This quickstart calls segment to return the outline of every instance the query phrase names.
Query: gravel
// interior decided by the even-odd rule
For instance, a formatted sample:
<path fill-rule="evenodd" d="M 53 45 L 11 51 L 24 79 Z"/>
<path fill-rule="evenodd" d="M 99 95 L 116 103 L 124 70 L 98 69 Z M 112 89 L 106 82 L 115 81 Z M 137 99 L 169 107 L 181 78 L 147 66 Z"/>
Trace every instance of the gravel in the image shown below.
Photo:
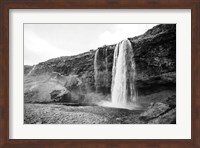
<path fill-rule="evenodd" d="M 142 112 L 137 110 L 137 111 L 122 109 L 113 108 L 109 108 L 98 106 L 67 106 L 63 105 L 47 104 L 25 104 L 24 109 L 24 123 L 27 124 L 121 124 L 135 123 L 139 122 L 133 119 L 138 119 L 138 115 Z"/>

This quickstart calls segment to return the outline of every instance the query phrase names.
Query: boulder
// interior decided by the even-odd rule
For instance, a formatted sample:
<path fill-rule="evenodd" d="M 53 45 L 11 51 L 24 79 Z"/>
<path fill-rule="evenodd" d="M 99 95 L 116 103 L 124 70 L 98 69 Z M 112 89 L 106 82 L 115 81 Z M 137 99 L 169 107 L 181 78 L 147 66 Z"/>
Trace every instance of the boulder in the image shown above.
<path fill-rule="evenodd" d="M 156 118 L 164 114 L 169 110 L 170 110 L 170 106 L 167 104 L 165 104 L 160 102 L 156 102 L 158 103 L 151 103 L 151 104 L 147 109 L 146 111 L 140 114 L 140 119 L 148 122 L 148 121 Z"/>
<path fill-rule="evenodd" d="M 176 95 L 173 95 L 171 96 L 164 99 L 163 98 L 163 102 L 155 102 L 157 103 L 152 102 L 148 108 L 144 112 L 140 114 L 139 119 L 145 123 L 152 124 L 175 124 L 176 122 Z"/>
<path fill-rule="evenodd" d="M 71 95 L 69 91 L 63 90 L 54 90 L 50 93 L 51 99 L 52 101 L 57 102 L 70 102 L 71 100 Z"/>
<path fill-rule="evenodd" d="M 176 122 L 176 108 L 175 108 L 173 109 L 172 109 L 165 114 L 161 116 L 159 116 L 159 117 L 148 122 L 148 124 L 175 124 Z"/>
<path fill-rule="evenodd" d="M 176 95 L 173 95 L 167 98 L 165 98 L 167 99 L 163 101 L 168 104 L 169 104 L 171 108 L 175 108 L 176 106 Z"/>
<path fill-rule="evenodd" d="M 78 77 L 78 75 L 70 75 L 65 78 L 67 79 L 65 84 L 64 85 L 67 89 L 67 90 L 71 91 L 80 89 L 80 87 L 82 83 L 82 82 Z"/>

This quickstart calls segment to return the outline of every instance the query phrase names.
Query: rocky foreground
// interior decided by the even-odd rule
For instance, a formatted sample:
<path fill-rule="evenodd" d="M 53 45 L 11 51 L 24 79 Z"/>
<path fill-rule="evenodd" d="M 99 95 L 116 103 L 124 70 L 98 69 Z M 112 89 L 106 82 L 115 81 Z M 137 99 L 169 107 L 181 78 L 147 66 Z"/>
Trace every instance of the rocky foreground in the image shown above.
<path fill-rule="evenodd" d="M 152 103 L 147 109 L 131 110 L 115 108 L 111 108 L 99 106 L 83 106 L 68 104 L 25 104 L 25 110 L 24 123 L 27 124 L 176 124 L 176 106 L 173 101 L 175 98 L 174 96 L 167 98 L 166 103 L 156 102 L 158 103 Z"/>
<path fill-rule="evenodd" d="M 106 124 L 113 123 L 118 124 L 123 123 L 127 123 L 131 122 L 126 120 L 130 114 L 135 116 L 142 112 L 140 111 L 131 111 L 124 109 L 109 108 L 97 106 L 74 106 L 56 105 L 50 104 L 52 105 L 42 104 L 26 104 L 25 107 L 25 125 L 26 123 L 37 124 Z M 138 122 L 136 121 L 131 121 L 132 122 Z"/>

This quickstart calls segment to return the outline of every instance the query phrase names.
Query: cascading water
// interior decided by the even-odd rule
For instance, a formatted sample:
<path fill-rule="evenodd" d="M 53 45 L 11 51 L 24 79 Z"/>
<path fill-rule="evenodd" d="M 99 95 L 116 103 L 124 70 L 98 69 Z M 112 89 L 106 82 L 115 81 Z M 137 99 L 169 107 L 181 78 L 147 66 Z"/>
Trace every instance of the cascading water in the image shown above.
<path fill-rule="evenodd" d="M 105 50 L 105 56 L 106 68 L 106 73 L 108 73 L 108 62 L 107 51 L 107 47 Z"/>
<path fill-rule="evenodd" d="M 115 48 L 113 59 L 112 79 L 111 94 L 111 96 L 112 104 L 116 106 L 125 106 L 132 102 L 133 103 L 136 101 L 137 97 L 134 81 L 136 74 L 135 63 L 133 59 L 134 54 L 133 51 L 132 46 L 129 40 L 123 40 L 123 41 L 117 44 Z"/>
<path fill-rule="evenodd" d="M 106 87 L 107 89 L 109 84 L 108 79 L 108 57 L 106 56 L 108 56 L 107 52 L 107 48 L 106 46 L 105 53 L 105 60 L 106 74 Z"/>
<path fill-rule="evenodd" d="M 97 63 L 99 50 L 98 48 L 95 53 L 94 62 L 94 73 L 95 81 L 95 85 L 96 89 L 95 87 L 97 93 L 97 88 L 98 90 L 97 85 L 97 79 L 98 73 L 98 69 L 97 65 L 98 67 Z"/>
<path fill-rule="evenodd" d="M 108 69 L 107 47 L 105 46 L 102 47 L 104 48 L 98 48 L 95 53 L 94 60 L 94 73 L 95 85 L 96 93 L 100 93 L 100 92 L 105 94 L 109 92 L 111 90 L 108 90 L 109 86 L 108 75 L 109 74 Z"/>
<path fill-rule="evenodd" d="M 136 104 L 137 96 L 134 80 L 135 82 L 136 70 L 134 59 L 134 55 L 132 46 L 130 41 L 128 40 L 124 40 L 122 41 L 116 45 L 114 52 L 113 59 L 112 79 L 111 90 L 111 102 L 101 100 L 98 104 L 101 106 L 110 107 L 120 108 L 133 109 L 137 109 L 141 107 Z M 94 60 L 94 64 L 95 82 L 96 90 L 98 90 L 97 86 L 97 79 L 98 73 L 100 73 L 97 68 L 99 63 L 104 63 L 105 69 L 106 74 L 108 74 L 108 70 L 107 47 L 103 52 L 105 59 L 103 57 L 103 61 L 99 59 L 99 55 L 100 53 L 99 49 L 96 51 Z M 106 87 L 108 84 L 108 82 L 106 82 Z"/>

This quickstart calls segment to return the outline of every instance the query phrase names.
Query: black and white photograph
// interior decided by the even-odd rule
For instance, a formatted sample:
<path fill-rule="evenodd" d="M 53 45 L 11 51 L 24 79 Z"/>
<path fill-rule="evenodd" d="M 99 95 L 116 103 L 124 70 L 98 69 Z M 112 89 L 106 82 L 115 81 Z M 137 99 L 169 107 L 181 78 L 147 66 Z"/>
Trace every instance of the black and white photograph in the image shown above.
<path fill-rule="evenodd" d="M 23 24 L 24 72 L 24 107 L 24 124 L 176 124 L 176 24 L 115 24 L 104 24 L 96 23 L 87 24 L 28 23 Z"/>

